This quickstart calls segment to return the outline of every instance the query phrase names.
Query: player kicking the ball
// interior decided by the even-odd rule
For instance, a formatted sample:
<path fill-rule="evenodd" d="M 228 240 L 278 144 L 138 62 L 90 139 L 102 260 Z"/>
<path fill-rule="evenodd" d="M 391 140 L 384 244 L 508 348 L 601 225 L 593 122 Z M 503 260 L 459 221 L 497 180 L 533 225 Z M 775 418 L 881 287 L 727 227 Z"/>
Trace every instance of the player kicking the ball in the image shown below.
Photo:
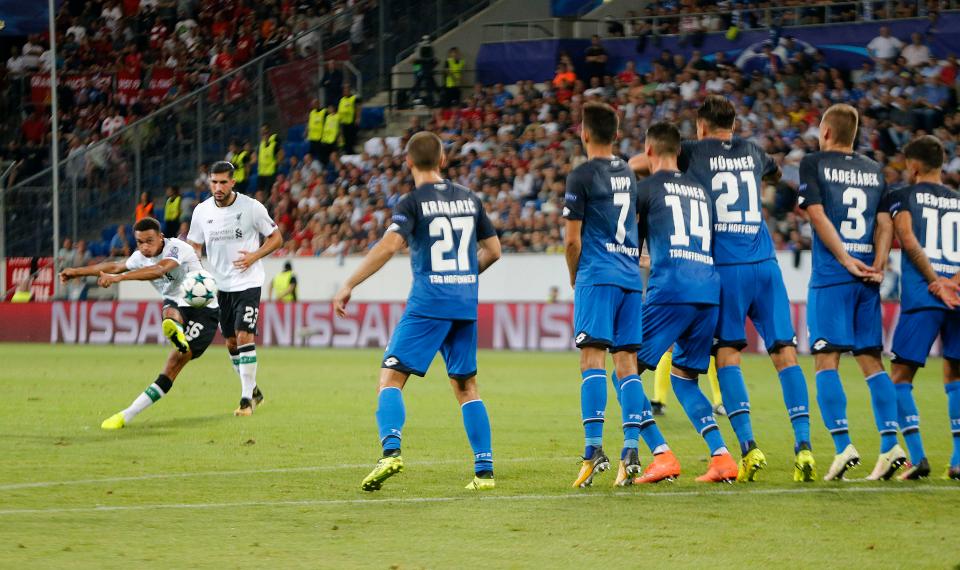
<path fill-rule="evenodd" d="M 104 420 L 100 427 L 107 430 L 121 429 L 137 415 L 168 393 L 179 373 L 190 360 L 200 357 L 212 341 L 216 332 L 218 315 L 216 299 L 208 307 L 191 307 L 183 297 L 183 279 L 189 273 L 203 269 L 191 245 L 176 238 L 165 238 L 156 219 L 144 218 L 133 226 L 137 249 L 126 261 L 106 262 L 87 267 L 65 269 L 59 274 L 62 283 L 76 277 L 97 276 L 100 286 L 107 287 L 124 280 L 150 281 L 163 298 L 162 323 L 163 333 L 176 348 L 169 356 L 163 371 L 152 384 L 125 409 Z"/>
<path fill-rule="evenodd" d="M 382 361 L 376 417 L 383 455 L 361 485 L 363 491 L 378 491 L 387 479 L 404 470 L 400 447 L 405 414 L 402 392 L 410 374 L 424 377 L 437 351 L 443 356 L 454 394 L 460 405 L 465 429 L 474 454 L 475 477 L 466 487 L 471 490 L 494 489 L 493 464 L 490 424 L 485 406 L 478 393 L 476 375 L 478 276 L 500 258 L 500 242 L 480 200 L 468 189 L 443 179 L 440 173 L 445 161 L 441 140 L 433 133 L 419 132 L 408 142 L 406 161 L 412 172 L 416 188 L 399 202 L 392 216 L 392 223 L 382 240 L 370 251 L 333 299 L 337 316 L 344 317 L 353 289 L 375 273 L 400 250 L 410 245 L 413 284 L 404 314 L 392 335 Z"/>
<path fill-rule="evenodd" d="M 212 197 L 197 205 L 194 211 L 187 239 L 199 256 L 204 246 L 210 262 L 210 270 L 219 285 L 220 325 L 233 366 L 241 381 L 241 401 L 234 414 L 238 416 L 250 416 L 264 398 L 256 383 L 257 359 L 255 342 L 262 288 L 265 276 L 261 260 L 282 245 L 282 235 L 262 204 L 251 198 L 234 191 L 233 164 L 221 160 L 211 166 L 209 178 Z M 267 237 L 260 245 L 260 235 Z"/>

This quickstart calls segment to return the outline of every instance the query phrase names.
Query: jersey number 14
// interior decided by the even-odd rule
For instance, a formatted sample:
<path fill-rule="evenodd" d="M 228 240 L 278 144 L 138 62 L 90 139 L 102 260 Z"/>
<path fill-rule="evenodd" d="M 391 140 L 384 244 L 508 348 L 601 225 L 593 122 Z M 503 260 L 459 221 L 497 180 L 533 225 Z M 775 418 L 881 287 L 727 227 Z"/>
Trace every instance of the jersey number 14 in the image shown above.
<path fill-rule="evenodd" d="M 709 252 L 711 244 L 711 233 L 709 225 L 709 217 L 707 203 L 699 200 L 690 200 L 689 235 L 683 215 L 683 209 L 680 196 L 670 195 L 664 197 L 666 205 L 671 208 L 673 217 L 674 231 L 670 238 L 671 246 L 690 247 L 690 235 L 701 238 L 701 251 Z"/>

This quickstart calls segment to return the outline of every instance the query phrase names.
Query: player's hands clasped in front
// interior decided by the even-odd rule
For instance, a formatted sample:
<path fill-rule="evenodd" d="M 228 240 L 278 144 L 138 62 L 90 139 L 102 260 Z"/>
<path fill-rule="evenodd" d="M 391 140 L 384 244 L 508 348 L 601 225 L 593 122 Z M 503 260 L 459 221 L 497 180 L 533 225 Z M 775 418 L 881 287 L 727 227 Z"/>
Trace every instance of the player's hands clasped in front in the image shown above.
<path fill-rule="evenodd" d="M 945 277 L 940 277 L 928 285 L 928 291 L 942 302 L 950 309 L 960 307 L 960 297 L 957 296 L 960 291 L 960 284 L 953 280 Z"/>
<path fill-rule="evenodd" d="M 257 261 L 253 253 L 244 250 L 240 250 L 237 252 L 241 255 L 233 263 L 234 267 L 235 267 L 241 271 L 245 271 Z"/>
<path fill-rule="evenodd" d="M 120 281 L 120 276 L 117 274 L 106 273 L 101 271 L 97 282 L 100 287 L 104 288 L 108 288 L 112 285 Z"/>
<path fill-rule="evenodd" d="M 342 318 L 347 316 L 346 307 L 351 298 L 352 292 L 352 288 L 347 286 L 343 286 L 334 297 L 333 304 L 336 315 Z"/>
<path fill-rule="evenodd" d="M 883 278 L 883 272 L 876 269 L 864 263 L 858 259 L 853 257 L 848 257 L 843 263 L 844 268 L 854 276 L 862 279 L 867 282 L 880 283 Z"/>

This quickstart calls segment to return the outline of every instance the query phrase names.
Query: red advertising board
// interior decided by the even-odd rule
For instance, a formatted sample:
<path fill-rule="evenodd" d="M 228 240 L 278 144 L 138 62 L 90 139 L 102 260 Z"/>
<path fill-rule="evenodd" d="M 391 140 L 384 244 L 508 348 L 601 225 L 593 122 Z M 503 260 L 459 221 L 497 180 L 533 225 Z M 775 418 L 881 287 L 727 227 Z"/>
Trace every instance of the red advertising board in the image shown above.
<path fill-rule="evenodd" d="M 67 302 L 16 304 L 0 303 L 0 342 L 40 342 L 74 344 L 157 344 L 165 342 L 160 330 L 161 306 L 159 302 L 122 301 Z M 403 303 L 351 303 L 346 319 L 335 318 L 329 302 L 278 303 L 271 302 L 261 305 L 258 343 L 265 346 L 355 348 L 383 348 L 404 311 Z M 561 351 L 573 349 L 572 303 L 482 303 L 478 310 L 478 344 L 480 348 L 502 350 Z M 793 313 L 801 353 L 809 352 L 804 305 L 793 304 Z M 885 303 L 883 307 L 884 343 L 888 349 L 900 308 L 897 303 Z M 748 351 L 763 352 L 763 346 L 752 326 L 748 326 Z"/>
<path fill-rule="evenodd" d="M 32 297 L 34 301 L 48 301 L 53 298 L 54 286 L 54 270 L 52 257 L 38 258 L 37 268 L 38 272 L 31 285 Z M 6 261 L 6 282 L 3 287 L 3 291 L 12 291 L 14 287 L 24 279 L 28 278 L 31 272 L 32 258 L 28 257 L 8 257 Z"/>

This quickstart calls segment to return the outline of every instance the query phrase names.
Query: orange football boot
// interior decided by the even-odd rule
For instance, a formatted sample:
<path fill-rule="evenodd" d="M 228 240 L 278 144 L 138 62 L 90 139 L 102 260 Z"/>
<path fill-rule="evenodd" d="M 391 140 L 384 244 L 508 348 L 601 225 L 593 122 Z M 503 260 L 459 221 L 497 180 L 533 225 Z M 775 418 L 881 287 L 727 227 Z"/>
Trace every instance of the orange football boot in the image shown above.
<path fill-rule="evenodd" d="M 705 474 L 696 478 L 696 482 L 715 482 L 713 483 L 726 482 L 731 483 L 736 480 L 738 473 L 738 466 L 736 462 L 729 453 L 711 456 L 710 466 Z"/>
<path fill-rule="evenodd" d="M 679 477 L 681 470 L 680 464 L 673 452 L 668 450 L 668 451 L 655 455 L 652 463 L 648 465 L 643 474 L 634 479 L 634 484 L 643 484 L 656 483 L 665 480 L 671 481 Z"/>

